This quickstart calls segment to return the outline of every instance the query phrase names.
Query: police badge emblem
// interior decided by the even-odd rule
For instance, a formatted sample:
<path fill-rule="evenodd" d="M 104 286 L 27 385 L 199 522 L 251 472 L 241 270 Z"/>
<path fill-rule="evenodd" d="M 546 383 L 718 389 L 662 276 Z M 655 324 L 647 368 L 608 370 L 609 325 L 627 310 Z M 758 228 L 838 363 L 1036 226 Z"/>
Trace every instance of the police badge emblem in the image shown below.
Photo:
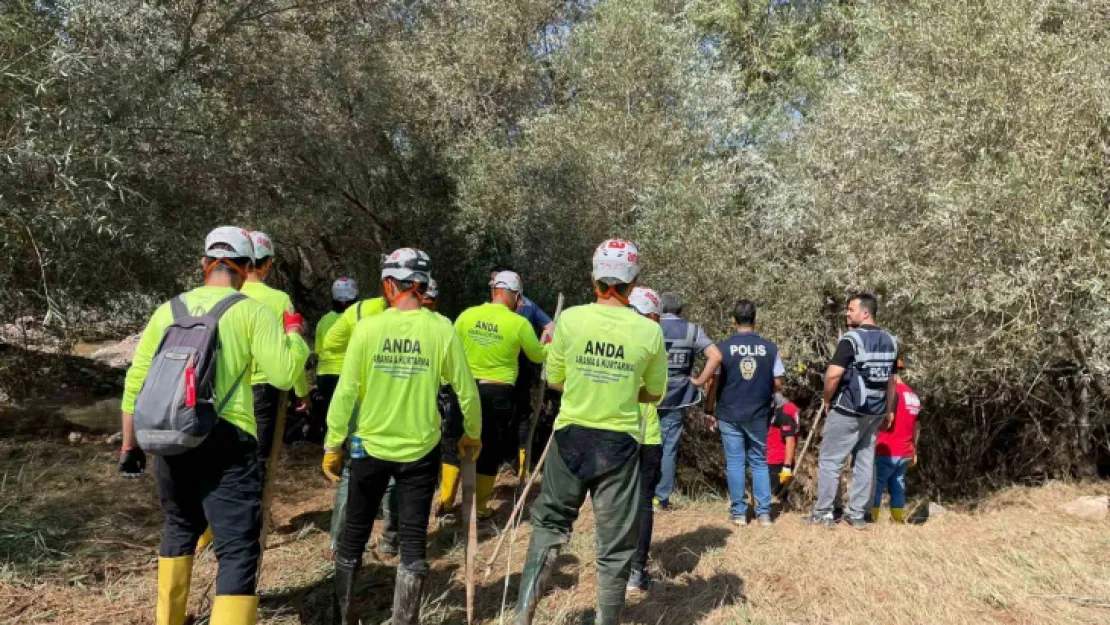
<path fill-rule="evenodd" d="M 741 374 L 744 380 L 749 381 L 754 377 L 757 367 L 757 361 L 752 357 L 749 356 L 742 359 L 740 363 L 740 368 Z"/>

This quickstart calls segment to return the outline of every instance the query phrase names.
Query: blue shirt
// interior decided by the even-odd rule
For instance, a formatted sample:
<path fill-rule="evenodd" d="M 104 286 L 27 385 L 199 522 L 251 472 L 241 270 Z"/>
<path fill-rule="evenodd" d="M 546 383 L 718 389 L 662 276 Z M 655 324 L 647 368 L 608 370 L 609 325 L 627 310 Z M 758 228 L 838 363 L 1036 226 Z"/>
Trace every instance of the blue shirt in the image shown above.
<path fill-rule="evenodd" d="M 544 328 L 552 322 L 552 319 L 537 305 L 533 301 L 526 297 L 522 296 L 523 304 L 516 312 L 527 319 L 532 325 L 537 336 L 541 336 Z"/>

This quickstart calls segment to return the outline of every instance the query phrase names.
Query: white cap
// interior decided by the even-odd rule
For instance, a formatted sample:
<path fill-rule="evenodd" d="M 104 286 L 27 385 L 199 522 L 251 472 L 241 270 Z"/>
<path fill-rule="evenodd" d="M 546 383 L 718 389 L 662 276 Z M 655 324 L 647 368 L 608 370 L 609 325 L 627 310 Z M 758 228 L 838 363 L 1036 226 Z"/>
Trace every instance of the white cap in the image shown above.
<path fill-rule="evenodd" d="M 608 279 L 627 284 L 633 282 L 640 274 L 639 253 L 637 246 L 630 241 L 621 239 L 611 239 L 602 243 L 595 251 L 593 258 L 593 278 L 597 280 Z"/>
<path fill-rule="evenodd" d="M 495 275 L 491 283 L 492 288 L 509 290 L 518 293 L 522 293 L 523 289 L 522 281 L 520 277 L 517 273 L 510 271 L 502 271 Z"/>
<path fill-rule="evenodd" d="M 424 297 L 427 299 L 434 300 L 438 298 L 439 292 L 438 283 L 433 277 L 430 281 L 425 293 Z"/>
<path fill-rule="evenodd" d="M 253 259 L 254 255 L 250 234 L 244 229 L 231 226 L 224 226 L 211 231 L 207 236 L 205 242 L 205 256 L 209 258 L 242 258 Z M 213 249 L 222 245 L 232 249 Z"/>
<path fill-rule="evenodd" d="M 341 302 L 350 302 L 356 300 L 358 296 L 358 287 L 357 283 L 354 279 L 344 276 L 340 276 L 333 284 L 331 288 L 332 299 Z"/>
<path fill-rule="evenodd" d="M 629 305 L 635 309 L 642 315 L 656 314 L 657 315 L 661 314 L 660 301 L 659 295 L 652 289 L 641 287 L 635 287 L 632 291 L 629 297 Z"/>
<path fill-rule="evenodd" d="M 260 231 L 252 231 L 250 235 L 254 250 L 254 261 L 259 262 L 274 256 L 274 246 L 272 241 L 268 235 Z"/>
<path fill-rule="evenodd" d="M 401 281 L 409 281 L 425 283 L 430 282 L 432 266 L 430 258 L 425 252 L 411 248 L 400 248 L 383 258 L 381 276 L 383 280 L 389 278 Z"/>

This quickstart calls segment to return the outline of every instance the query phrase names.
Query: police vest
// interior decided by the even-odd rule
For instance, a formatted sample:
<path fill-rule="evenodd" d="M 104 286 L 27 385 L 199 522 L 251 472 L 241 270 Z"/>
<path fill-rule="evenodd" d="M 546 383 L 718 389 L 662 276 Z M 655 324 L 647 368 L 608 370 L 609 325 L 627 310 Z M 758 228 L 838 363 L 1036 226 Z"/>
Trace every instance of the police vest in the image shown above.
<path fill-rule="evenodd" d="M 718 344 L 722 357 L 718 390 L 717 419 L 726 422 L 739 422 L 763 420 L 769 423 L 773 413 L 775 366 L 778 356 L 777 346 L 753 332 L 741 332 Z"/>
<path fill-rule="evenodd" d="M 668 354 L 668 385 L 666 395 L 659 405 L 659 409 L 670 409 L 686 407 L 695 403 L 697 399 L 697 390 L 691 382 L 690 377 L 697 348 L 698 325 L 680 318 L 665 318 L 660 321 L 664 336 L 665 344 Z"/>
<path fill-rule="evenodd" d="M 897 354 L 897 340 L 886 332 L 876 327 L 860 327 L 845 334 L 841 340 L 849 340 L 854 350 L 854 357 L 852 365 L 846 369 L 833 402 L 833 408 L 852 414 L 864 416 L 886 415 L 888 405 L 888 383 L 895 369 Z"/>

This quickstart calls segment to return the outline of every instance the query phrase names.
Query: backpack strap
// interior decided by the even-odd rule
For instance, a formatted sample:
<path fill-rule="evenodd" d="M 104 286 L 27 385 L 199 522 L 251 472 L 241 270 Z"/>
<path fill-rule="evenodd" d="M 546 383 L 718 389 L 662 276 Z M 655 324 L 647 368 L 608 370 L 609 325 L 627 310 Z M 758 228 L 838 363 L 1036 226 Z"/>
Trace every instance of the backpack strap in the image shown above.
<path fill-rule="evenodd" d="M 190 313 L 188 309 L 185 294 L 182 294 L 170 300 L 170 306 L 174 321 L 190 316 Z"/>
<path fill-rule="evenodd" d="M 355 305 L 356 311 L 356 323 L 362 319 L 362 305 L 365 300 L 359 302 Z"/>
<path fill-rule="evenodd" d="M 249 369 L 251 369 L 251 365 L 248 363 L 247 367 L 245 367 L 235 379 L 228 394 L 220 401 L 216 408 L 216 414 L 219 415 L 230 401 L 236 394 L 243 378 Z"/>
<path fill-rule="evenodd" d="M 221 300 L 208 311 L 207 315 L 213 317 L 218 322 L 227 311 L 234 305 L 248 298 L 241 293 L 235 293 Z"/>
<path fill-rule="evenodd" d="M 220 301 L 208 311 L 208 315 L 214 318 L 218 323 L 224 314 L 234 305 L 249 298 L 241 293 L 236 293 L 226 297 Z M 241 382 L 246 373 L 251 369 L 251 363 L 249 362 L 246 366 L 235 379 L 228 393 L 220 402 L 216 408 L 216 413 L 220 414 L 237 392 Z"/>

